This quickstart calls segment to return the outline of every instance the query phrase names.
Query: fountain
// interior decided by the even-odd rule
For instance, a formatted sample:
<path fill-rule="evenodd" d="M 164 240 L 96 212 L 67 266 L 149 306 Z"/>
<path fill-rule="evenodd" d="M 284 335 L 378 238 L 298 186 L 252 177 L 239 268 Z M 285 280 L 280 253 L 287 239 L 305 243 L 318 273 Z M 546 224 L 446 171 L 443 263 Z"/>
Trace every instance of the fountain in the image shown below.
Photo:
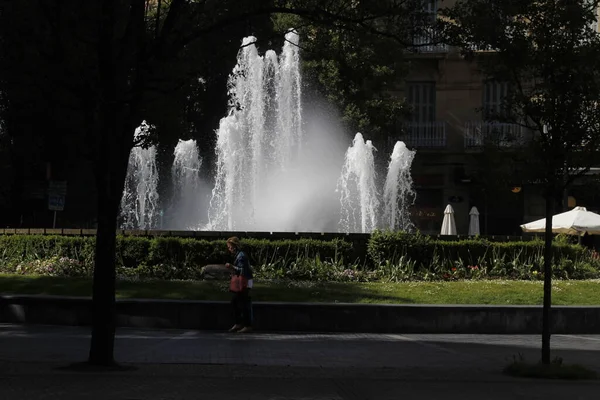
<path fill-rule="evenodd" d="M 157 227 L 157 209 L 159 197 L 157 192 L 158 178 L 158 173 L 156 165 L 156 147 L 152 146 L 145 148 L 137 146 L 131 150 L 130 155 L 125 185 L 121 203 L 121 211 L 120 216 L 122 220 L 121 227 L 125 229 L 151 229 Z M 144 120 L 141 125 L 135 130 L 135 138 L 136 142 L 140 142 L 148 134 L 150 127 Z"/>
<path fill-rule="evenodd" d="M 379 204 L 375 181 L 374 153 L 375 149 L 370 140 L 365 141 L 361 133 L 356 133 L 352 146 L 347 151 L 340 179 L 338 183 L 338 190 L 341 195 L 341 203 L 342 217 L 340 221 L 340 232 L 357 232 L 368 233 L 377 227 L 377 212 Z"/>
<path fill-rule="evenodd" d="M 278 228 L 272 214 L 276 209 L 281 214 L 290 214 L 290 208 L 284 202 L 278 204 L 273 200 L 282 197 L 276 181 L 294 179 L 293 168 L 297 168 L 302 139 L 301 86 L 298 49 L 298 34 L 291 30 L 285 35 L 286 40 L 280 58 L 270 49 L 263 57 L 259 55 L 254 43 L 257 38 L 249 37 L 244 39 L 238 57 L 238 62 L 229 80 L 230 107 L 228 115 L 221 120 L 217 135 L 217 172 L 209 212 L 208 230 L 240 230 L 244 229 L 265 230 Z M 293 195 L 293 188 L 285 187 L 289 195 Z"/>
<path fill-rule="evenodd" d="M 173 187 L 173 191 L 170 209 L 168 214 L 170 218 L 169 225 L 176 227 L 184 227 L 187 229 L 193 229 L 193 223 L 188 222 L 197 220 L 199 217 L 199 207 L 198 200 L 202 194 L 201 192 L 200 169 L 202 165 L 202 160 L 199 154 L 198 148 L 195 140 L 190 139 L 186 141 L 179 140 L 174 151 L 174 159 L 171 171 L 171 175 Z"/>
<path fill-rule="evenodd" d="M 415 198 L 411 187 L 410 168 L 414 155 L 402 142 L 397 143 L 391 156 L 381 201 L 375 168 L 375 148 L 370 140 L 365 140 L 361 133 L 357 133 L 350 147 L 346 148 L 347 136 L 315 98 L 302 104 L 302 85 L 300 72 L 299 39 L 296 32 L 290 30 L 285 37 L 286 41 L 279 56 L 271 49 L 260 55 L 252 37 L 244 38 L 237 59 L 237 63 L 228 81 L 229 105 L 228 114 L 219 122 L 215 152 L 217 156 L 215 182 L 204 182 L 198 173 L 202 164 L 195 141 L 179 141 L 175 149 L 171 175 L 173 192 L 166 220 L 167 229 L 186 229 L 219 231 L 316 232 L 370 232 L 376 228 L 411 230 L 412 226 L 407 209 Z M 147 229 L 155 226 L 157 202 L 156 148 L 135 148 L 131 154 L 127 185 L 123 197 L 123 227 Z"/>
<path fill-rule="evenodd" d="M 383 195 L 384 200 L 383 227 L 390 230 L 398 230 L 410 232 L 415 228 L 410 219 L 409 208 L 414 202 L 415 198 L 415 193 L 412 187 L 412 178 L 410 174 L 411 165 L 415 155 L 415 151 L 409 150 L 404 143 L 399 141 L 395 145 L 390 160 Z"/>

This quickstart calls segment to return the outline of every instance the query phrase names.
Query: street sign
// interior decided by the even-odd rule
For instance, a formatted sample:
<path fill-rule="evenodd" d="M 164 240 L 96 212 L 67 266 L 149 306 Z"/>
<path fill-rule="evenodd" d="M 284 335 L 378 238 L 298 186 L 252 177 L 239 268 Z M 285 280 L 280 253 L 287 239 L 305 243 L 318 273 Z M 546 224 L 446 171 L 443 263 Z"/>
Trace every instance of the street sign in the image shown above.
<path fill-rule="evenodd" d="M 54 211 L 63 211 L 64 209 L 67 190 L 67 181 L 48 181 L 48 209 Z"/>
<path fill-rule="evenodd" d="M 56 194 L 49 194 L 48 197 L 48 209 L 54 211 L 63 211 L 64 209 L 65 201 L 65 197 L 64 195 Z"/>

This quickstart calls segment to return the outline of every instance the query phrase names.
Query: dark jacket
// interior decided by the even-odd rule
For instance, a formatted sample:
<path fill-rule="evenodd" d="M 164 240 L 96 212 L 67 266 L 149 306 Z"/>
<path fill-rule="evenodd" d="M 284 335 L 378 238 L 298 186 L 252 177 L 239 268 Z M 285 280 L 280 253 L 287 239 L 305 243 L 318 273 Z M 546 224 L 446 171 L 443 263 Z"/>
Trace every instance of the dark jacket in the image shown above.
<path fill-rule="evenodd" d="M 246 255 L 243 251 L 240 250 L 236 253 L 234 261 L 232 265 L 234 270 L 234 274 L 241 275 L 248 279 L 253 279 L 253 273 L 248 259 Z"/>

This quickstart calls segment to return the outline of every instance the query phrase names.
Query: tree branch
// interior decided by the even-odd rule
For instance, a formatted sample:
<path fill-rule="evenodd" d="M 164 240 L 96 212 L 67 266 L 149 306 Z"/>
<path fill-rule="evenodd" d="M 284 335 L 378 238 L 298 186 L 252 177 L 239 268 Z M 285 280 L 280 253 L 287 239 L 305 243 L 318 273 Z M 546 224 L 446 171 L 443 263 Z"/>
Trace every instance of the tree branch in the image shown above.
<path fill-rule="evenodd" d="M 248 12 L 243 12 L 232 17 L 221 20 L 209 26 L 202 29 L 197 29 L 192 33 L 182 38 L 176 45 L 175 51 L 181 50 L 203 36 L 216 30 L 225 28 L 231 25 L 245 21 L 249 18 L 276 13 L 294 15 L 302 17 L 314 23 L 334 27 L 356 32 L 358 29 L 352 28 L 351 25 L 357 25 L 365 32 L 383 37 L 394 39 L 406 47 L 412 46 L 412 43 L 407 42 L 405 38 L 371 26 L 367 22 L 376 20 L 385 17 L 389 17 L 389 13 L 374 14 L 357 18 L 353 18 L 331 13 L 323 9 L 319 8 L 314 9 L 282 7 L 273 6 L 255 10 Z"/>

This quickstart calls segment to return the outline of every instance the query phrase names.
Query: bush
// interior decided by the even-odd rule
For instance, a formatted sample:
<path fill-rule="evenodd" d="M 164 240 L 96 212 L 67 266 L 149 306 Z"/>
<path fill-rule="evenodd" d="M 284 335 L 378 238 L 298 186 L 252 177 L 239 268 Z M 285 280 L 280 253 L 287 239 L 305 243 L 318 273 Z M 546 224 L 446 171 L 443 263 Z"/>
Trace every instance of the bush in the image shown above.
<path fill-rule="evenodd" d="M 368 254 L 374 268 L 387 270 L 387 276 L 410 276 L 414 279 L 463 279 L 499 277 L 517 279 L 543 279 L 544 243 L 538 240 L 523 242 L 493 242 L 483 239 L 472 239 L 457 241 L 434 240 L 429 237 L 398 232 L 373 232 L 368 244 Z M 553 243 L 553 274 L 554 278 L 573 279 L 585 279 L 599 277 L 600 261 L 593 252 L 579 245 L 569 243 L 563 240 Z"/>
<path fill-rule="evenodd" d="M 0 235 L 0 270 L 13 269 L 18 264 L 57 257 L 65 257 L 80 262 L 85 265 L 89 266 L 93 265 L 95 238 L 85 237 L 52 236 L 30 235 Z"/>
<path fill-rule="evenodd" d="M 39 259 L 31 261 L 26 261 L 15 266 L 14 271 L 6 271 L 13 273 L 25 275 L 43 275 L 50 276 L 73 277 L 90 277 L 92 274 L 92 269 L 80 261 L 64 257 L 54 256 L 48 259 Z"/>
<path fill-rule="evenodd" d="M 326 281 L 367 281 L 382 280 L 392 282 L 411 280 L 444 280 L 497 278 L 538 280 L 543 278 L 543 245 L 541 241 L 519 242 L 491 242 L 484 239 L 473 239 L 458 241 L 435 240 L 427 236 L 392 232 L 373 232 L 367 244 L 368 259 L 349 262 L 350 257 L 357 252 L 352 243 L 339 239 L 326 241 L 313 239 L 275 240 L 244 238 L 242 244 L 259 279 L 276 279 Z M 227 250 L 225 240 L 210 240 L 170 237 L 132 237 L 118 236 L 116 246 L 117 275 L 121 277 L 135 279 L 202 279 L 201 268 L 208 264 L 221 264 L 232 260 Z M 0 272 L 70 276 L 90 276 L 93 269 L 95 238 L 91 237 L 0 235 Z M 600 256 L 583 247 L 556 240 L 553 246 L 553 277 L 564 279 L 587 279 L 600 277 Z"/>
<path fill-rule="evenodd" d="M 388 232 L 376 231 L 372 233 L 367 245 L 367 253 L 374 265 L 378 266 L 386 262 L 395 263 L 401 259 L 407 258 L 421 264 L 426 263 L 431 259 L 431 245 L 432 241 L 430 237 L 419 234 L 410 234 L 402 232 Z"/>
<path fill-rule="evenodd" d="M 117 275 L 124 277 L 135 277 L 147 279 L 201 279 L 201 267 L 208 264 L 220 264 L 230 261 L 232 256 L 228 253 L 225 240 L 210 241 L 188 238 L 164 237 L 151 238 L 118 236 L 116 246 Z M 20 264 L 20 273 L 41 274 L 61 274 L 65 276 L 82 276 L 78 269 L 82 268 L 90 274 L 93 269 L 95 238 L 85 237 L 27 235 L 0 235 L 0 272 L 14 273 Z M 321 241 L 312 239 L 280 240 L 252 239 L 242 239 L 242 243 L 254 267 L 260 271 L 272 271 L 268 274 L 304 278 L 317 277 L 321 280 L 335 273 L 327 265 L 343 265 L 344 260 L 352 250 L 352 244 L 341 240 Z M 64 258 L 72 261 L 72 267 L 78 271 L 68 272 L 59 260 Z M 349 277 L 355 274 L 346 273 Z"/>

